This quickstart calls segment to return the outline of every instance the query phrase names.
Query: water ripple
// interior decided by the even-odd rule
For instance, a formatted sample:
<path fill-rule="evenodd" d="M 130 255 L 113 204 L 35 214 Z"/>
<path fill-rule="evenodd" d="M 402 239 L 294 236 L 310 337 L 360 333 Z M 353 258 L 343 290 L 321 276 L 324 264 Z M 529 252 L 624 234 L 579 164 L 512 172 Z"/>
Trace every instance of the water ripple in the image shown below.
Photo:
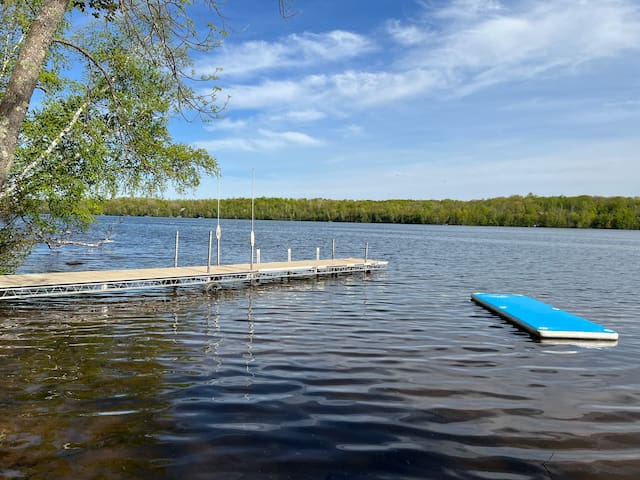
<path fill-rule="evenodd" d="M 368 234 L 377 256 L 392 261 L 387 273 L 296 282 L 217 292 L 158 292 L 0 304 L 0 478 L 232 479 L 253 478 L 392 479 L 630 479 L 640 476 L 640 348 L 636 309 L 637 275 L 627 267 L 640 264 L 640 238 L 623 231 L 620 248 L 616 232 L 277 223 L 262 223 L 264 242 L 281 247 L 287 237 L 305 246 L 320 227 L 344 246 Z M 622 335 L 618 346 L 542 344 L 469 301 L 472 290 L 521 291 L 615 327 Z M 153 238 L 174 228 L 169 220 L 127 219 L 121 224 L 134 230 L 145 227 Z M 96 262 L 132 257 L 111 243 L 108 250 L 90 252 Z M 182 220 L 199 235 L 208 227 L 205 222 Z M 245 224 L 237 221 L 228 235 L 242 234 Z M 493 259 L 499 254 L 504 260 L 500 266 Z M 140 255 L 141 264 L 153 259 Z"/>

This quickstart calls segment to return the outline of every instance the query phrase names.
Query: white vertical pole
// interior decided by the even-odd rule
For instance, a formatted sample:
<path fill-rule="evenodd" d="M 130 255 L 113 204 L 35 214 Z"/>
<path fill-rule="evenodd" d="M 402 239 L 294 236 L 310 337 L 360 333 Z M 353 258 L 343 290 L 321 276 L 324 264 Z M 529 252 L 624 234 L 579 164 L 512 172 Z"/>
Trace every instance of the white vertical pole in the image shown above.
<path fill-rule="evenodd" d="M 292 260 L 291 248 L 288 248 L 288 262 L 290 263 Z"/>
<path fill-rule="evenodd" d="M 179 242 L 179 231 L 176 231 L 175 240 L 175 250 L 174 263 L 174 267 L 177 268 L 178 266 L 178 262 Z"/>
<path fill-rule="evenodd" d="M 320 259 L 320 249 L 318 246 L 316 249 L 316 260 L 319 261 Z"/>
<path fill-rule="evenodd" d="M 221 230 L 220 225 L 217 225 L 216 229 L 217 249 L 217 265 L 220 266 L 220 261 L 221 255 L 220 250 Z"/>
<path fill-rule="evenodd" d="M 250 245 L 251 249 L 250 256 L 250 267 L 253 271 L 254 249 L 255 242 L 254 225 L 254 171 L 252 168 L 251 192 L 251 222 Z"/>
<path fill-rule="evenodd" d="M 259 264 L 261 263 L 260 249 L 256 249 L 256 263 Z"/>
<path fill-rule="evenodd" d="M 212 242 L 213 232 L 209 230 L 208 250 L 207 272 L 208 273 L 210 273 L 211 269 L 212 246 Z"/>
<path fill-rule="evenodd" d="M 251 248 L 250 257 L 250 266 L 253 270 L 254 253 L 255 237 L 253 229 L 250 233 L 250 250 Z"/>
<path fill-rule="evenodd" d="M 217 265 L 220 266 L 220 259 L 221 255 L 220 250 L 221 230 L 220 223 L 220 177 L 218 177 L 218 190 L 217 213 L 217 224 L 216 228 L 217 250 Z"/>
<path fill-rule="evenodd" d="M 368 257 L 368 253 L 369 245 L 367 240 L 365 243 L 365 255 L 364 262 L 367 263 Z"/>
<path fill-rule="evenodd" d="M 335 239 L 332 239 L 332 260 L 335 259 Z"/>

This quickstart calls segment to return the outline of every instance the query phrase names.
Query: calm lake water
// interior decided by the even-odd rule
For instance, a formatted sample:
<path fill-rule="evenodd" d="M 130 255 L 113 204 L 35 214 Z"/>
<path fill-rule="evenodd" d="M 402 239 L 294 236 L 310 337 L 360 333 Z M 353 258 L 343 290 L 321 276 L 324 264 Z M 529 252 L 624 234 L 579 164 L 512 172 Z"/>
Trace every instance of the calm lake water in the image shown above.
<path fill-rule="evenodd" d="M 283 261 L 291 247 L 294 259 L 313 258 L 318 246 L 323 257 L 330 256 L 331 239 L 336 240 L 336 256 L 364 256 L 364 242 L 369 241 L 369 257 L 391 262 L 386 272 L 231 289 L 209 294 L 198 290 L 159 291 L 0 304 L 0 478 L 35 479 L 594 479 L 640 479 L 640 232 L 281 222 L 256 222 L 256 244 L 264 261 Z M 175 229 L 180 229 L 180 265 L 206 264 L 208 233 L 216 224 L 206 219 L 102 218 L 85 240 L 97 241 L 109 230 L 114 242 L 98 247 L 38 248 L 22 272 L 172 266 Z M 619 343 L 607 346 L 540 343 L 468 300 L 473 291 L 502 291 L 528 294 L 619 331 Z M 222 263 L 247 262 L 249 254 L 249 221 L 222 220 Z"/>

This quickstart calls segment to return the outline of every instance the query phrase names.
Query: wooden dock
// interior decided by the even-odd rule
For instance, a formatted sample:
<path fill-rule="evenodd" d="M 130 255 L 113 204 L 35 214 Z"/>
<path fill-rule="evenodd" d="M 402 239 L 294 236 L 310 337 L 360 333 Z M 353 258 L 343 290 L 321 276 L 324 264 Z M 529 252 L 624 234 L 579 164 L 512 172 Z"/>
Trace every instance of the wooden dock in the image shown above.
<path fill-rule="evenodd" d="M 44 273 L 0 276 L 0 300 L 8 300 L 103 293 L 107 292 L 202 285 L 206 288 L 220 288 L 240 283 L 253 284 L 271 281 L 281 281 L 294 278 L 304 278 L 376 271 L 386 268 L 388 262 L 382 261 L 351 258 L 338 259 L 244 264 L 186 267 L 117 270 Z"/>

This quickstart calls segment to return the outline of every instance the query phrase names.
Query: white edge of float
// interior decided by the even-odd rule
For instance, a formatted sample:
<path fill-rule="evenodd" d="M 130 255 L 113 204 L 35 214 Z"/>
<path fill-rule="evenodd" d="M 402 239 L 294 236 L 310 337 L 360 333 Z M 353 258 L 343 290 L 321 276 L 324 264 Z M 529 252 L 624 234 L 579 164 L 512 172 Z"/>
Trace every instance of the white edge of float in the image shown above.
<path fill-rule="evenodd" d="M 536 331 L 541 339 L 567 339 L 590 340 L 602 340 L 617 341 L 619 338 L 619 334 L 613 330 L 607 329 L 610 332 L 591 332 L 569 331 L 552 331 L 538 330 Z"/>
<path fill-rule="evenodd" d="M 539 338 L 538 340 L 541 344 L 548 345 L 570 345 L 577 346 L 585 348 L 589 348 L 610 347 L 619 345 L 617 340 L 601 340 L 585 339 L 563 338 Z"/>

